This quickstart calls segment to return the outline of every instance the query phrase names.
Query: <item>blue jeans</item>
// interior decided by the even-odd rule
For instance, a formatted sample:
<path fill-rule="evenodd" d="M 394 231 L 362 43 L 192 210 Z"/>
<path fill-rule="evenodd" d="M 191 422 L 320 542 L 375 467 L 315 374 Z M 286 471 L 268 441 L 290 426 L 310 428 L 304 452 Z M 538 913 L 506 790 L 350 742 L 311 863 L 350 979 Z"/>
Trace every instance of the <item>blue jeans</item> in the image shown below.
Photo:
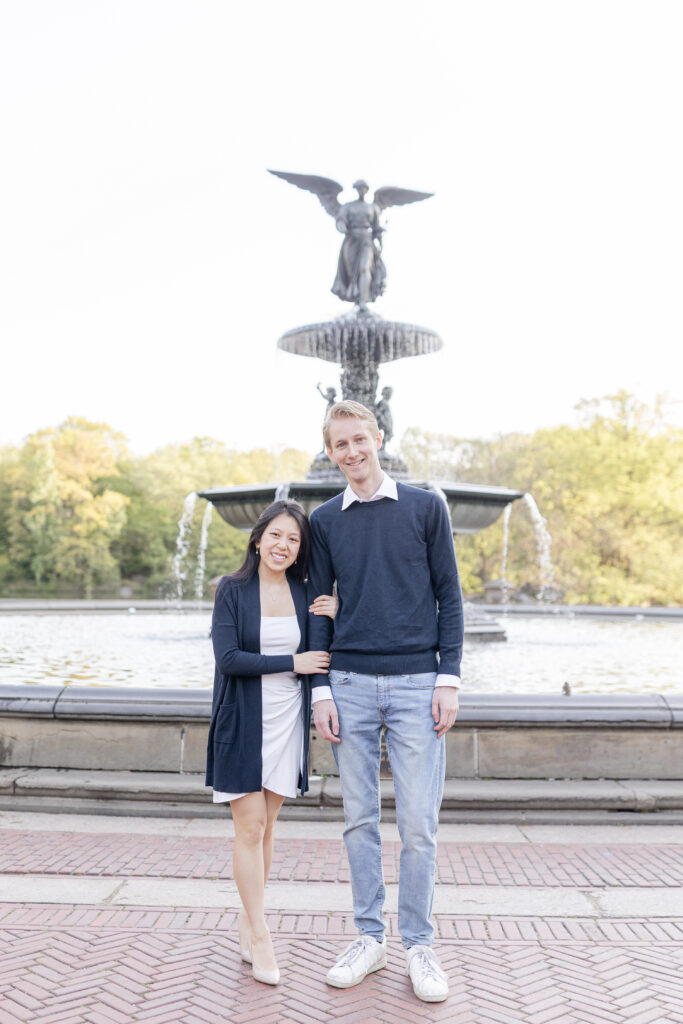
<path fill-rule="evenodd" d="M 329 680 L 339 716 L 341 742 L 332 746 L 340 774 L 345 820 L 344 839 L 350 866 L 355 924 L 361 934 L 373 936 L 381 942 L 385 926 L 382 916 L 385 893 L 380 832 L 380 799 L 379 778 L 382 725 L 386 727 L 386 741 L 394 781 L 397 821 L 401 841 L 398 924 L 404 947 L 432 944 L 434 931 L 431 921 L 435 876 L 436 836 L 445 772 L 445 738 L 437 739 L 431 712 L 435 673 L 392 676 L 380 676 L 332 670 Z"/>

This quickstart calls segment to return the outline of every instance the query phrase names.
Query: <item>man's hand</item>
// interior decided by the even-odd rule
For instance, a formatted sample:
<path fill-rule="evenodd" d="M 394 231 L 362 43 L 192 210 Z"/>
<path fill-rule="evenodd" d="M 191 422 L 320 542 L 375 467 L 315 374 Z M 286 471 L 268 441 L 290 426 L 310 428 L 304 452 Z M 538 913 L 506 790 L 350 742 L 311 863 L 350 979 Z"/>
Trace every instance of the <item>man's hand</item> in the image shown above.
<path fill-rule="evenodd" d="M 334 743 L 340 743 L 339 732 L 339 723 L 337 709 L 334 700 L 328 699 L 317 701 L 313 706 L 314 722 L 317 731 L 322 738 Z"/>
<path fill-rule="evenodd" d="M 435 687 L 433 692 L 432 709 L 432 714 L 435 724 L 434 728 L 437 732 L 437 738 L 441 738 L 454 724 L 457 716 L 459 704 L 458 689 L 452 686 Z"/>

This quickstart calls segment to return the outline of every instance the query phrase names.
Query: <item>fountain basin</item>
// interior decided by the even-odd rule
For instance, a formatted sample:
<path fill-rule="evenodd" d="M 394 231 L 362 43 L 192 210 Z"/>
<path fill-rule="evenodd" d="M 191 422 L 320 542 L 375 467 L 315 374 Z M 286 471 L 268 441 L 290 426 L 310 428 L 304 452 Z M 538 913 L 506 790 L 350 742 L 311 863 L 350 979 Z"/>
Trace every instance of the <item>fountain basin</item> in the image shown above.
<path fill-rule="evenodd" d="M 210 488 L 201 492 L 199 496 L 212 503 L 223 519 L 231 525 L 241 530 L 250 531 L 262 511 L 277 498 L 287 498 L 298 501 L 309 515 L 319 505 L 345 490 L 346 482 L 343 478 L 339 480 L 310 480 L 298 482 L 245 485 Z M 411 481 L 412 486 L 441 492 L 448 505 L 454 534 L 473 534 L 495 522 L 508 504 L 523 497 L 522 492 L 500 487 L 474 484 L 441 482 L 431 483 Z"/>
<path fill-rule="evenodd" d="M 370 311 L 362 312 L 355 310 L 329 321 L 320 322 L 295 328 L 286 332 L 278 341 L 278 347 L 287 352 L 342 364 L 354 363 L 364 366 L 370 363 L 377 364 L 403 358 L 432 353 L 442 348 L 443 342 L 437 333 L 421 326 L 385 319 Z"/>

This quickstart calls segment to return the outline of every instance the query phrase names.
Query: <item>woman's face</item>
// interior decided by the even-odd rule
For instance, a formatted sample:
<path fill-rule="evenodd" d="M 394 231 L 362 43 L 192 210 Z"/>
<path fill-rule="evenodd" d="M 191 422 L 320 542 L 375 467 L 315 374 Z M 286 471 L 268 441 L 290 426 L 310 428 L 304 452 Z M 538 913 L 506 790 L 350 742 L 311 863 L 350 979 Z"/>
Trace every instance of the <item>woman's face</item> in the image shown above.
<path fill-rule="evenodd" d="M 262 564 L 273 572 L 284 573 L 295 561 L 298 555 L 301 542 L 301 536 L 299 527 L 295 519 L 286 513 L 281 513 L 269 523 L 260 539 L 255 545 L 260 554 Z"/>

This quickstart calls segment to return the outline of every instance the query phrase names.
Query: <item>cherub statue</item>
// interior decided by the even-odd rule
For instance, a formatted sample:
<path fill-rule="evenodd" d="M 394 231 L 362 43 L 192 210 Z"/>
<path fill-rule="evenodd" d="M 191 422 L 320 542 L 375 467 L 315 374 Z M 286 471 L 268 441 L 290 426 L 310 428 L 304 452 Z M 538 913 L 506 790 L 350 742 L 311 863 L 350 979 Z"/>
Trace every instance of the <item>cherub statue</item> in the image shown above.
<path fill-rule="evenodd" d="M 381 398 L 376 404 L 375 409 L 375 414 L 378 425 L 383 434 L 382 450 L 386 449 L 387 445 L 391 440 L 393 436 L 393 416 L 389 403 L 393 395 L 393 387 L 386 386 L 382 389 Z"/>
<path fill-rule="evenodd" d="M 337 392 L 334 387 L 329 387 L 323 392 L 320 382 L 317 385 L 317 389 L 323 398 L 327 403 L 327 408 L 326 412 L 335 404 Z"/>
<path fill-rule="evenodd" d="M 367 202 L 365 197 L 369 190 L 368 184 L 361 178 L 352 185 L 359 195 L 356 200 L 341 204 L 337 198 L 344 187 L 333 180 L 323 177 L 270 170 L 271 173 L 298 187 L 316 194 L 324 208 L 334 218 L 338 230 L 345 235 L 339 256 L 337 274 L 331 290 L 342 300 L 355 303 L 360 311 L 367 312 L 367 304 L 385 292 L 386 269 L 381 255 L 383 229 L 380 224 L 380 213 L 391 205 L 402 205 L 427 199 L 434 194 L 393 187 L 383 187 L 375 191 L 372 202 Z"/>
<path fill-rule="evenodd" d="M 317 389 L 323 398 L 327 401 L 326 414 L 336 401 L 337 393 L 335 388 L 330 386 L 324 391 L 322 390 L 321 383 L 318 381 Z M 324 441 L 320 455 L 326 455 L 326 447 Z"/>

